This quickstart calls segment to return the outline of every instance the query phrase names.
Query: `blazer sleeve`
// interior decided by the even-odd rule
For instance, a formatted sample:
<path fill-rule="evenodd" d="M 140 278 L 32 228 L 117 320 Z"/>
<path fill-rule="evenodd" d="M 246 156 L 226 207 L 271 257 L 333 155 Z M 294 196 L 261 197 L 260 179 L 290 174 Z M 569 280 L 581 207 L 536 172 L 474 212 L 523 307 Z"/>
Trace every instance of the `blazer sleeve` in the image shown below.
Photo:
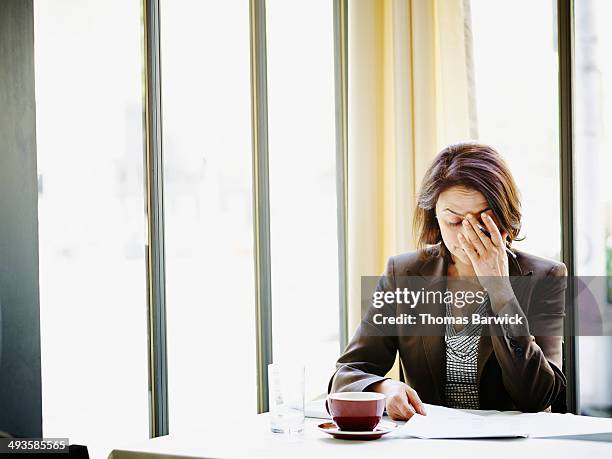
<path fill-rule="evenodd" d="M 398 349 L 398 341 L 396 336 L 384 336 L 390 334 L 384 332 L 381 327 L 375 324 L 373 319 L 375 314 L 382 312 L 371 304 L 370 305 L 357 330 L 344 352 L 337 361 L 336 370 L 328 383 L 328 393 L 341 392 L 360 392 L 368 389 L 370 385 L 389 378 L 384 377 L 393 366 Z M 376 291 L 395 291 L 394 259 L 390 257 L 387 263 L 385 271 L 377 283 Z M 395 308 L 395 304 L 387 304 L 382 308 Z"/>
<path fill-rule="evenodd" d="M 523 318 L 522 324 L 504 325 L 490 324 L 491 340 L 494 352 L 501 368 L 503 384 L 518 409 L 525 412 L 535 412 L 544 410 L 552 404 L 566 385 L 566 379 L 561 370 L 562 358 L 563 321 L 565 313 L 565 294 L 567 283 L 567 269 L 563 263 L 558 263 L 551 268 L 544 279 L 535 287 L 527 318 L 515 297 L 500 309 L 498 316 L 517 316 Z"/>

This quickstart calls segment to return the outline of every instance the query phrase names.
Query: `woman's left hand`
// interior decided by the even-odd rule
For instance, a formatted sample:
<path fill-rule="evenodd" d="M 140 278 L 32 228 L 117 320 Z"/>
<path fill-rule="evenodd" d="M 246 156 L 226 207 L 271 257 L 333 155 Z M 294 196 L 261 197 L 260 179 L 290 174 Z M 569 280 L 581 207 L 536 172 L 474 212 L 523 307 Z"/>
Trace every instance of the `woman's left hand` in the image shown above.
<path fill-rule="evenodd" d="M 501 233 L 489 214 L 485 213 L 480 215 L 491 237 L 487 237 L 477 226 L 478 222 L 474 216 L 469 214 L 464 218 L 462 231 L 458 235 L 459 244 L 469 258 L 480 283 L 488 292 L 490 297 L 499 298 L 501 302 L 513 294 L 509 281 L 509 274 L 508 257 L 505 250 L 505 240 L 507 236 L 506 232 Z"/>

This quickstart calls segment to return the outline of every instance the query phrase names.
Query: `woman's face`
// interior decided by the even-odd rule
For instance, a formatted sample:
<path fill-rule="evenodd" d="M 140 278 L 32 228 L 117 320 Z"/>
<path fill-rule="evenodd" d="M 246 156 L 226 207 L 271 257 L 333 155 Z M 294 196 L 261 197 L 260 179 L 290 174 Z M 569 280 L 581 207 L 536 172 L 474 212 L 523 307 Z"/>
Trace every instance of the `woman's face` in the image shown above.
<path fill-rule="evenodd" d="M 435 210 L 443 241 L 455 261 L 458 259 L 462 264 L 471 264 L 469 259 L 461 247 L 457 237 L 460 231 L 465 235 L 467 234 L 463 228 L 462 223 L 464 217 L 471 213 L 486 229 L 486 225 L 482 222 L 481 213 L 485 212 L 491 216 L 499 229 L 499 224 L 483 194 L 478 191 L 461 186 L 454 186 L 444 191 L 439 195 Z"/>

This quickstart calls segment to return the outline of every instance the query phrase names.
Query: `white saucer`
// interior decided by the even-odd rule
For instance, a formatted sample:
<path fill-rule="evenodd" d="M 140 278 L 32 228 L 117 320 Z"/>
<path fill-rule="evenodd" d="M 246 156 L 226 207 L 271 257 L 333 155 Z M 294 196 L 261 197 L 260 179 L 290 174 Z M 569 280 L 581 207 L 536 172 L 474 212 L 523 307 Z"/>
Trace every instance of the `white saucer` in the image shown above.
<path fill-rule="evenodd" d="M 398 426 L 395 422 L 381 420 L 374 430 L 370 431 L 341 431 L 334 422 L 327 422 L 317 425 L 318 429 L 339 439 L 366 440 L 372 440 L 377 439 L 386 434 L 396 429 Z"/>

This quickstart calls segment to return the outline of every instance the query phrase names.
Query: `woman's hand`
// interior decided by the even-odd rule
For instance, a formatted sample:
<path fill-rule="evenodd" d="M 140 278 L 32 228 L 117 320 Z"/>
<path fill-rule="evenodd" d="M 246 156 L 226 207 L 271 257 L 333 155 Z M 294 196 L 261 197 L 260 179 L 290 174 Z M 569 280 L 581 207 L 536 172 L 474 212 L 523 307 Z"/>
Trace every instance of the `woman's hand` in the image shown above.
<path fill-rule="evenodd" d="M 461 247 L 466 253 L 481 284 L 487 291 L 491 300 L 491 305 L 495 311 L 496 305 L 500 307 L 514 295 L 509 281 L 509 272 L 508 259 L 505 249 L 506 232 L 501 233 L 490 215 L 482 212 L 481 217 L 491 235 L 491 239 L 477 227 L 478 222 L 473 215 L 469 214 L 464 218 L 462 231 L 457 235 Z"/>
<path fill-rule="evenodd" d="M 389 416 L 395 420 L 409 420 L 415 413 L 426 415 L 423 404 L 415 390 L 406 384 L 402 382 L 390 379 L 387 379 L 372 385 L 372 390 L 376 392 L 383 393 L 386 397 L 386 409 Z"/>

